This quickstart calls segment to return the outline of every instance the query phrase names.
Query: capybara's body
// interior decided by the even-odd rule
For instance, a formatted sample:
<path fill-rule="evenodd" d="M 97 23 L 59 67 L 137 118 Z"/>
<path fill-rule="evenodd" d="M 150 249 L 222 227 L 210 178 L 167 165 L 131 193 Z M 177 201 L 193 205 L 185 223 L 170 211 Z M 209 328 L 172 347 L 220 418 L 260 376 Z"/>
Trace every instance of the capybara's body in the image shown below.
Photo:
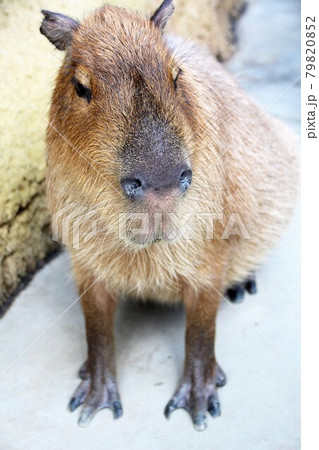
<path fill-rule="evenodd" d="M 162 30 L 171 12 L 171 0 L 165 0 L 151 20 L 114 7 L 104 6 L 79 25 L 71 22 L 69 34 L 62 43 L 53 41 L 62 37 L 52 33 L 50 26 L 59 22 L 46 14 L 42 32 L 59 48 L 68 52 L 58 76 L 52 102 L 47 138 L 47 179 L 49 204 L 52 216 L 73 207 L 67 223 L 79 222 L 78 245 L 71 252 L 75 276 L 83 302 L 87 329 L 89 353 L 86 375 L 71 402 L 71 410 L 85 401 L 80 421 L 84 425 L 100 407 L 110 406 L 117 416 L 120 402 L 117 390 L 108 389 L 107 377 L 116 387 L 113 351 L 103 356 L 105 347 L 113 347 L 112 331 L 100 331 L 111 323 L 117 301 L 125 296 L 164 302 L 184 301 L 187 314 L 185 376 L 166 410 L 167 417 L 175 407 L 184 407 L 190 412 L 197 430 L 205 428 L 205 411 L 218 416 L 219 410 L 216 388 L 224 383 L 224 377 L 216 362 L 213 350 L 215 318 L 219 302 L 227 288 L 246 279 L 262 261 L 281 235 L 291 215 L 295 203 L 298 181 L 298 168 L 295 143 L 285 125 L 269 116 L 253 103 L 218 62 L 206 51 L 175 38 L 163 35 Z M 147 220 L 143 229 L 138 229 L 146 214 Z M 74 226 L 68 230 L 71 245 Z M 104 313 L 104 326 L 100 323 Z"/>

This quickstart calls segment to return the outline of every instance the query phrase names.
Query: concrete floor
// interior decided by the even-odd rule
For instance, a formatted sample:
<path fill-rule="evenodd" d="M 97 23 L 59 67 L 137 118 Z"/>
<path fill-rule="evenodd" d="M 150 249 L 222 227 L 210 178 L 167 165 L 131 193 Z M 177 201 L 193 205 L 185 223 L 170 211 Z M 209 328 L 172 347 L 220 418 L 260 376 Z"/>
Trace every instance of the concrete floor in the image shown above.
<path fill-rule="evenodd" d="M 208 429 L 201 434 L 195 431 L 187 414 L 181 410 L 174 412 L 169 422 L 163 417 L 163 409 L 172 394 L 182 370 L 183 350 L 184 314 L 182 308 L 170 309 L 152 305 L 123 304 L 118 314 L 116 327 L 119 386 L 125 414 L 119 421 L 114 421 L 109 410 L 101 411 L 86 430 L 76 426 L 78 411 L 72 414 L 67 411 L 66 405 L 78 382 L 76 372 L 86 356 L 84 322 L 78 302 L 42 336 L 43 331 L 55 321 L 78 296 L 73 283 L 67 254 L 62 254 L 39 272 L 28 287 L 19 296 L 0 324 L 0 374 L 29 346 L 39 338 L 29 351 L 19 358 L 0 379 L 1 400 L 0 407 L 0 450 L 9 450 L 30 448 L 34 450 L 81 449 L 161 449 L 196 450 L 202 448 L 218 450 L 300 449 L 300 377 L 298 373 L 300 362 L 300 316 L 299 217 L 298 212 L 285 237 L 258 274 L 258 295 L 247 298 L 239 305 L 223 303 L 218 317 L 217 354 L 221 365 L 228 375 L 228 384 L 219 391 L 222 407 L 222 417 L 208 420 Z M 266 109 L 299 75 L 299 3 L 292 0 L 253 0 L 240 23 L 238 30 L 240 43 L 238 52 L 228 65 L 240 83 Z M 300 83 L 296 83 L 271 107 L 271 112 L 286 120 L 295 130 L 299 131 L 299 105 Z"/>

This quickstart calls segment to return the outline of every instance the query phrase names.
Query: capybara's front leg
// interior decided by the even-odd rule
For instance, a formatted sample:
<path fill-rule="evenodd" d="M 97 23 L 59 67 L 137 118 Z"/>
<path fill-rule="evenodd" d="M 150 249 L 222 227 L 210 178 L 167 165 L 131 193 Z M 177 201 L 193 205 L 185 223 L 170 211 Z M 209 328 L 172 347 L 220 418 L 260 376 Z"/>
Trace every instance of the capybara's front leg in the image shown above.
<path fill-rule="evenodd" d="M 219 304 L 219 295 L 213 290 L 204 292 L 198 296 L 189 289 L 185 290 L 185 304 L 187 320 L 186 327 L 186 352 L 183 377 L 173 397 L 167 405 L 164 412 L 167 419 L 173 411 L 178 408 L 183 408 L 187 410 L 191 416 L 195 429 L 199 431 L 206 429 L 206 414 L 207 410 L 213 417 L 220 415 L 220 405 L 217 392 L 217 387 L 223 386 L 226 382 L 226 377 L 222 370 L 218 365 L 216 361 L 214 349 L 216 315 Z"/>
<path fill-rule="evenodd" d="M 116 379 L 113 327 L 116 303 L 99 282 L 97 282 L 85 292 L 87 286 L 82 286 L 81 290 L 84 292 L 82 299 L 82 304 L 85 317 L 88 348 L 88 359 L 86 365 L 86 371 L 83 376 L 83 380 L 78 387 L 72 397 L 69 404 L 69 408 L 72 412 L 80 405 L 84 403 L 82 411 L 79 418 L 79 425 L 83 426 L 87 426 L 96 412 L 103 408 L 112 408 L 115 419 L 122 415 L 122 407 L 118 391 Z"/>

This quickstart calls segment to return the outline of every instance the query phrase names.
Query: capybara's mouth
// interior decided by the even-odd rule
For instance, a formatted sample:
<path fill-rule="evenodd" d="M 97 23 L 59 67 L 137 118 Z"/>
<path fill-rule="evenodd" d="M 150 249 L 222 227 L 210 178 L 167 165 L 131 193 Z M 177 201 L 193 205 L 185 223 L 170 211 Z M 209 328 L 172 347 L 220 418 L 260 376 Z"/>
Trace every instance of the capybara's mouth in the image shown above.
<path fill-rule="evenodd" d="M 135 246 L 142 247 L 146 247 L 152 245 L 157 245 L 161 243 L 167 243 L 175 241 L 176 237 L 172 236 L 161 236 L 149 234 L 143 235 L 139 234 L 133 235 L 135 234 L 131 233 L 126 237 L 126 242 Z"/>
<path fill-rule="evenodd" d="M 129 243 L 140 246 L 146 246 L 163 242 L 172 242 L 176 240 L 179 235 L 178 225 L 173 221 L 177 221 L 175 213 L 151 212 L 144 212 L 140 213 L 131 213 L 124 215 L 119 227 L 121 231 L 119 237 Z"/>

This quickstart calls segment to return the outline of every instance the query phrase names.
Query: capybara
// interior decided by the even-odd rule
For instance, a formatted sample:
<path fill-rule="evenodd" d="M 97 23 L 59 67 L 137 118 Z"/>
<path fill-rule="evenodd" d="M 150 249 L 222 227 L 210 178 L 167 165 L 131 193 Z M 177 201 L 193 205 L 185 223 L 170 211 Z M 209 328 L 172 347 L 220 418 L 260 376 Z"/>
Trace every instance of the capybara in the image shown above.
<path fill-rule="evenodd" d="M 164 411 L 167 418 L 178 407 L 188 411 L 197 430 L 205 430 L 207 410 L 213 418 L 221 414 L 217 388 L 225 384 L 226 378 L 216 359 L 214 348 L 216 314 L 225 291 L 255 291 L 254 272 L 281 235 L 291 215 L 297 195 L 298 169 L 295 141 L 283 123 L 262 112 L 238 86 L 233 79 L 209 52 L 176 37 L 165 35 L 164 28 L 174 9 L 172 0 L 165 0 L 150 18 L 120 8 L 106 5 L 95 11 L 81 23 L 61 14 L 45 11 L 40 31 L 59 49 L 66 52 L 54 89 L 47 132 L 47 194 L 51 214 L 54 218 L 65 212 L 67 219 L 62 225 L 71 239 L 77 233 L 77 244 L 70 247 L 74 275 L 81 297 L 86 324 L 88 357 L 80 372 L 82 379 L 69 404 L 71 412 L 83 403 L 79 424 L 85 427 L 100 408 L 112 408 L 115 417 L 122 416 L 122 407 L 117 385 L 114 351 L 113 322 L 118 302 L 125 297 L 144 301 L 150 299 L 166 303 L 183 302 L 186 312 L 186 351 L 183 377 Z"/>

